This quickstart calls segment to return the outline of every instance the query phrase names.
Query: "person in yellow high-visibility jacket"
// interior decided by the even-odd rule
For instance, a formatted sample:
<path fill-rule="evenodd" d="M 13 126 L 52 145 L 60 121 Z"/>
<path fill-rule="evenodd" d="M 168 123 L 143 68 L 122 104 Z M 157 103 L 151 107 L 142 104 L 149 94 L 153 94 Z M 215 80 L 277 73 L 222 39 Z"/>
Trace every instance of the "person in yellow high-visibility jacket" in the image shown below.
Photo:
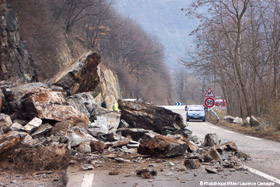
<path fill-rule="evenodd" d="M 119 110 L 118 107 L 118 103 L 114 103 L 116 104 L 113 104 L 113 111 L 118 111 Z"/>

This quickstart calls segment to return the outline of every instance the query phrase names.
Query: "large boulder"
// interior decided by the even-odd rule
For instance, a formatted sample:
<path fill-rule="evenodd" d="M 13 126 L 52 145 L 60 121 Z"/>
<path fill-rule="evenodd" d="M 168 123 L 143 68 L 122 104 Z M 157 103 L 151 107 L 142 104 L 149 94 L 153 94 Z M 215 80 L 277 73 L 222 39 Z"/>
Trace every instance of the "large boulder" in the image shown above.
<path fill-rule="evenodd" d="M 141 142 L 138 151 L 139 154 L 150 155 L 156 157 L 172 157 L 184 155 L 188 148 L 188 145 L 184 142 L 180 140 L 170 138 L 170 137 L 159 135 L 161 136 L 156 136 L 153 138 L 146 141 Z"/>
<path fill-rule="evenodd" d="M 122 136 L 131 138 L 132 139 L 135 141 L 139 141 L 140 139 L 144 140 L 148 140 L 154 138 L 155 136 L 159 136 L 161 134 L 156 133 L 153 131 L 140 128 L 118 128 L 116 132 L 121 134 Z"/>
<path fill-rule="evenodd" d="M 243 119 L 238 117 L 234 117 L 236 118 L 233 120 L 233 123 L 242 125 L 243 123 Z"/>
<path fill-rule="evenodd" d="M 96 116 L 97 102 L 96 104 L 95 100 L 91 94 L 92 93 L 86 92 L 82 93 L 76 94 L 67 98 L 67 102 L 71 105 L 75 107 L 80 111 L 89 117 L 91 121 L 95 121 L 94 120 Z"/>
<path fill-rule="evenodd" d="M 101 135 L 104 135 L 116 132 L 120 122 L 120 113 L 105 109 L 101 108 L 98 108 L 96 111 L 96 120 L 92 123 L 91 123 L 89 128 L 88 129 L 89 133 L 93 136 L 98 137 Z"/>
<path fill-rule="evenodd" d="M 224 116 L 224 118 L 223 118 L 226 122 L 230 123 L 234 123 L 233 122 L 235 119 L 235 117 L 231 116 Z"/>
<path fill-rule="evenodd" d="M 73 106 L 68 105 L 65 99 L 64 100 L 64 95 L 60 92 L 53 91 L 47 88 L 43 87 L 35 87 L 34 89 L 30 90 L 25 94 L 21 97 L 15 101 L 10 102 L 10 112 L 15 112 L 17 117 L 27 119 L 31 119 L 35 117 L 42 119 L 57 121 L 73 120 L 73 121 L 85 123 L 89 125 L 90 122 L 88 117 Z"/>
<path fill-rule="evenodd" d="M 138 101 L 133 101 L 135 102 L 129 101 L 119 100 L 118 103 L 119 103 L 119 107 L 121 111 L 121 119 L 125 120 L 130 126 L 128 127 L 133 128 L 143 128 L 148 130 L 152 130 L 158 133 L 165 135 L 168 133 L 174 132 L 185 128 L 185 125 L 182 116 L 178 114 L 164 108 L 160 107 L 153 106 L 153 105 Z"/>
<path fill-rule="evenodd" d="M 18 110 L 19 103 L 24 96 L 38 91 L 41 88 L 48 88 L 46 84 L 38 82 L 25 84 L 20 85 L 12 84 L 9 82 L 4 82 L 2 83 L 4 84 L 0 85 L 3 91 L 3 96 L 4 94 L 5 101 L 3 104 L 3 111 L 6 113 L 11 114 Z"/>
<path fill-rule="evenodd" d="M 257 127 L 261 125 L 261 124 L 256 117 L 252 116 L 250 118 L 250 126 L 253 127 Z"/>
<path fill-rule="evenodd" d="M 245 127 L 249 127 L 250 125 L 250 117 L 246 117 L 246 118 L 243 123 L 242 126 Z"/>
<path fill-rule="evenodd" d="M 65 90 L 67 91 L 68 95 L 72 95 L 83 92 L 87 92 L 95 90 L 95 89 L 98 85 L 100 83 L 100 79 L 97 72 L 97 68 L 100 62 L 101 56 L 96 53 L 90 51 L 90 52 L 83 54 L 78 61 L 69 66 L 59 73 L 53 78 L 48 81 L 49 86 L 50 85 L 56 85 L 61 87 Z"/>
<path fill-rule="evenodd" d="M 22 82 L 28 82 L 37 81 L 38 77 L 37 68 L 34 62 L 30 56 L 27 50 L 26 44 L 20 39 L 19 32 L 19 27 L 15 12 L 6 4 L 6 0 L 1 0 L 0 3 L 0 44 L 1 42 L 0 49 L 0 80 L 13 79 Z"/>

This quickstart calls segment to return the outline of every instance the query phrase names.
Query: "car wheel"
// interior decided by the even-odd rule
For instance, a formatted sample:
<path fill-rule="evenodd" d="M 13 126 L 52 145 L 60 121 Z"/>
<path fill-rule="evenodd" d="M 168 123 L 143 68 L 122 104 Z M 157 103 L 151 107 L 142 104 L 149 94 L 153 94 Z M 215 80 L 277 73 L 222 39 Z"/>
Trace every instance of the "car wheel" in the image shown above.
<path fill-rule="evenodd" d="M 207 119 L 203 119 L 203 122 L 207 121 L 205 120 Z"/>
<path fill-rule="evenodd" d="M 189 118 L 187 118 L 187 121 L 189 121 Z"/>

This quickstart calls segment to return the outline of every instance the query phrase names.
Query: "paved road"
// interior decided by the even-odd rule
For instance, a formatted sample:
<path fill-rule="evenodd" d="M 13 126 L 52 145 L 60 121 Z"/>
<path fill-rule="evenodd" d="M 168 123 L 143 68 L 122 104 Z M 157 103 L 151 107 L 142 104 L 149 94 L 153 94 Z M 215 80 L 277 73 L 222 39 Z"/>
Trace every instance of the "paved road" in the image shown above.
<path fill-rule="evenodd" d="M 231 131 L 211 124 L 207 122 L 203 122 L 197 121 L 199 122 L 188 122 L 188 129 L 192 130 L 194 135 L 197 135 L 199 139 L 203 140 L 204 136 L 208 133 L 216 133 L 219 139 L 223 142 L 231 141 L 235 142 L 239 149 L 240 150 L 248 154 L 252 157 L 252 161 L 246 165 L 270 175 L 279 179 L 280 179 L 280 143 L 255 137 L 249 136 Z M 177 113 L 181 114 L 185 121 L 186 115 L 184 109 L 173 109 L 172 110 Z"/>
<path fill-rule="evenodd" d="M 136 187 L 157 186 L 163 187 L 168 186 L 193 186 L 197 187 L 202 186 L 248 186 L 252 187 L 257 186 L 271 186 L 272 183 L 270 179 L 262 177 L 258 174 L 245 171 L 239 171 L 231 172 L 228 170 L 218 174 L 209 174 L 202 168 L 195 170 L 179 171 L 175 168 L 179 168 L 183 165 L 184 159 L 180 158 L 177 158 L 173 160 L 168 159 L 159 163 L 154 160 L 145 160 L 148 162 L 144 162 L 148 167 L 153 166 L 151 169 L 158 171 L 158 175 L 153 179 L 149 180 L 140 178 L 135 175 L 135 171 L 138 167 L 142 167 L 133 162 L 129 163 L 122 163 L 115 166 L 121 171 L 119 175 L 108 175 L 108 169 L 103 170 L 96 168 L 91 171 L 82 172 L 79 168 L 69 167 L 66 175 L 67 181 L 67 187 L 78 186 L 86 187 L 95 186 L 101 187 L 104 186 L 138 186 Z M 258 139 L 229 131 L 215 126 L 208 123 L 196 122 L 190 122 L 187 127 L 202 140 L 207 133 L 217 133 L 222 142 L 230 141 L 234 141 L 241 150 L 251 155 L 254 161 L 253 161 L 248 165 L 275 177 L 279 178 L 279 169 L 276 167 L 279 166 L 280 144 L 266 140 Z M 177 108 L 172 107 L 171 110 L 180 114 L 185 118 L 185 112 L 183 107 Z M 168 162 L 173 161 L 175 170 L 168 166 Z M 276 186 L 280 186 L 280 181 L 279 183 L 275 185 Z"/>

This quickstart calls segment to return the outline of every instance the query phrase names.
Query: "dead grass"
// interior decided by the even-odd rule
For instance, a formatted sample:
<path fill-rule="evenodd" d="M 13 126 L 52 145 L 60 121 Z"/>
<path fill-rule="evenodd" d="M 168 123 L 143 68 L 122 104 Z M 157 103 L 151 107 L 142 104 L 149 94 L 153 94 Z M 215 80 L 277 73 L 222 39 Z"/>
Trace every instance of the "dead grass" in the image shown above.
<path fill-rule="evenodd" d="M 280 130 L 276 127 L 274 126 L 267 128 L 259 130 L 256 130 L 256 128 L 250 127 L 243 127 L 243 126 L 239 124 L 235 124 L 229 123 L 223 120 L 223 118 L 226 114 L 226 111 L 224 110 L 217 110 L 216 112 L 219 116 L 220 119 L 218 121 L 215 116 L 210 112 L 207 113 L 207 119 L 209 122 L 218 126 L 224 127 L 229 129 L 233 131 L 257 137 L 271 140 L 275 141 L 280 142 Z"/>

